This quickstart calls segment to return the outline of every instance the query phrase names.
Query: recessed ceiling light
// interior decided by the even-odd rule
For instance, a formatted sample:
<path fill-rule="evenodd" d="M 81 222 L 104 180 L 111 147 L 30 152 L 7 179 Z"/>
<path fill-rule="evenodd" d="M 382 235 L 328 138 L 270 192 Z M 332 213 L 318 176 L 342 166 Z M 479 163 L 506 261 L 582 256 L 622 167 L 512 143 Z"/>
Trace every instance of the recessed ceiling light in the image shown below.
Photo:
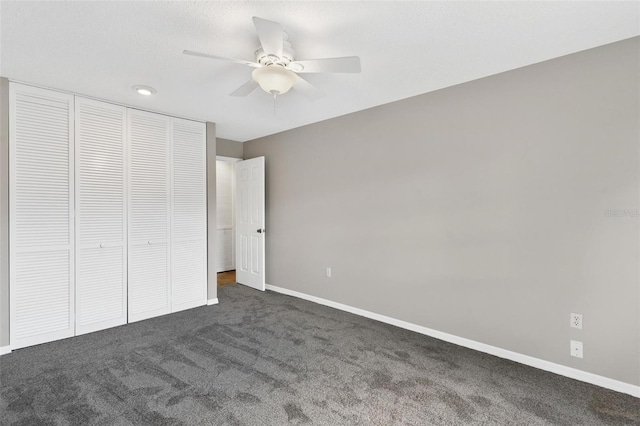
<path fill-rule="evenodd" d="M 149 96 L 156 93 L 156 91 L 154 88 L 147 86 L 140 85 L 136 85 L 132 87 L 138 94 L 146 96 Z"/>

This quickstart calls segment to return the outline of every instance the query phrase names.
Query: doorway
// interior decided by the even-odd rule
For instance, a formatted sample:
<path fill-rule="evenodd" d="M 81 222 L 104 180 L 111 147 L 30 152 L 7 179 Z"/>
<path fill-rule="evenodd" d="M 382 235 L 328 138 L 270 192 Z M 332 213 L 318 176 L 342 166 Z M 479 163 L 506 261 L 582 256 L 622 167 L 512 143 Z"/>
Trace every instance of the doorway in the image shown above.
<path fill-rule="evenodd" d="M 232 284 L 236 282 L 235 259 L 236 256 L 235 249 L 235 164 L 242 159 L 218 156 L 216 159 L 216 205 L 217 219 L 216 240 L 217 238 L 216 251 L 217 279 L 218 286 Z"/>

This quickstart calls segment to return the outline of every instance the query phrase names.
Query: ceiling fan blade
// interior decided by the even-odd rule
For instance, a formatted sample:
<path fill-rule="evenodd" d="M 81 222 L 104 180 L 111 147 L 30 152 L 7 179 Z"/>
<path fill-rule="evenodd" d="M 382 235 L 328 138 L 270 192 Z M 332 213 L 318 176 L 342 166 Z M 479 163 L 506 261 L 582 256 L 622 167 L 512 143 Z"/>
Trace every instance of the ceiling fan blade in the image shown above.
<path fill-rule="evenodd" d="M 275 55 L 279 58 L 282 58 L 283 54 L 283 45 L 284 31 L 282 27 L 279 23 L 257 17 L 253 17 L 253 20 L 255 28 L 264 52 L 267 55 L 271 54 Z"/>
<path fill-rule="evenodd" d="M 261 65 L 257 63 L 243 60 L 229 58 L 217 56 L 199 52 L 184 50 L 183 54 L 187 55 L 207 58 L 212 59 L 228 61 L 232 62 L 239 63 L 253 67 L 260 67 Z"/>
<path fill-rule="evenodd" d="M 326 95 L 322 90 L 321 90 L 314 86 L 310 83 L 299 76 L 297 76 L 296 82 L 293 89 L 301 93 L 309 99 L 312 100 L 316 100 Z"/>
<path fill-rule="evenodd" d="M 298 73 L 358 73 L 361 71 L 360 58 L 356 56 L 351 56 L 349 57 L 332 58 L 305 60 L 292 62 L 286 67 Z M 300 65 L 303 68 L 299 71 L 296 69 L 300 69 Z"/>
<path fill-rule="evenodd" d="M 243 97 L 248 95 L 249 94 L 258 87 L 258 83 L 255 80 L 251 79 L 230 94 L 230 96 L 239 97 Z"/>

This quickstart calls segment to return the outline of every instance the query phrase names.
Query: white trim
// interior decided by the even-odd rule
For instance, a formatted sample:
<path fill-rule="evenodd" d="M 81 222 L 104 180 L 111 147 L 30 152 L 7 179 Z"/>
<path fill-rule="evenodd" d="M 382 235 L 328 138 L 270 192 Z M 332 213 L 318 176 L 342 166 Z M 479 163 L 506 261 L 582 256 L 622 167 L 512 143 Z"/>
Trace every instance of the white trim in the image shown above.
<path fill-rule="evenodd" d="M 221 156 L 216 156 L 216 161 L 223 161 L 235 163 L 242 161 L 244 161 L 240 158 L 231 157 Z"/>
<path fill-rule="evenodd" d="M 299 298 L 389 324 L 474 350 L 492 355 L 567 377 L 640 398 L 640 386 L 627 383 L 562 365 L 475 341 L 386 316 L 332 301 L 272 285 L 266 283 L 266 290 L 272 291 Z"/>
<path fill-rule="evenodd" d="M 2 346 L 4 347 L 0 347 L 0 356 L 8 354 L 12 352 L 11 346 Z"/>
<path fill-rule="evenodd" d="M 209 299 L 207 300 L 207 304 L 208 306 L 213 305 L 215 305 L 219 303 L 218 298 L 213 298 L 215 299 Z"/>

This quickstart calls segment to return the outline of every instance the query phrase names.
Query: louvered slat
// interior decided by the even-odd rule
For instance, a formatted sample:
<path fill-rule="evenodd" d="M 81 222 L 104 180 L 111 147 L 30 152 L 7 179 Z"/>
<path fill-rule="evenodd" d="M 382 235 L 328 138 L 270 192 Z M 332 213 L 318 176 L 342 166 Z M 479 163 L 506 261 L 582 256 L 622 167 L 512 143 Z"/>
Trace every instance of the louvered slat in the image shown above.
<path fill-rule="evenodd" d="M 129 323 L 169 313 L 170 307 L 168 273 L 168 252 L 166 242 L 150 245 L 133 245 L 129 247 L 129 284 L 128 289 Z"/>
<path fill-rule="evenodd" d="M 135 110 L 128 110 L 128 162 L 129 202 L 128 303 L 128 321 L 133 322 L 171 312 L 170 299 L 169 245 L 170 227 L 170 172 L 169 163 L 170 119 L 164 116 Z"/>
<path fill-rule="evenodd" d="M 172 163 L 173 167 L 172 180 L 172 253 L 171 259 L 172 283 L 172 312 L 205 305 L 207 300 L 206 232 L 206 132 L 204 124 L 180 119 L 172 118 Z"/>
<path fill-rule="evenodd" d="M 125 265 L 124 247 L 120 246 L 111 247 L 99 247 L 92 248 L 84 247 L 78 249 L 76 280 L 77 284 L 77 303 L 76 307 L 77 335 L 112 327 L 126 323 L 126 296 L 125 289 L 126 282 L 124 277 Z"/>
<path fill-rule="evenodd" d="M 173 279 L 172 304 L 173 312 L 207 304 L 206 303 L 206 251 L 202 249 L 203 243 L 199 240 L 191 241 L 175 241 L 172 243 Z"/>
<path fill-rule="evenodd" d="M 73 96 L 18 84 L 10 83 L 10 234 L 11 254 L 10 258 L 11 346 L 15 349 L 67 337 L 74 336 L 73 212 L 72 208 L 74 200 L 73 185 Z"/>
<path fill-rule="evenodd" d="M 13 329 L 11 335 L 13 348 L 22 347 L 53 340 L 48 336 L 68 337 L 73 335 L 72 312 L 72 301 L 69 294 L 70 288 L 69 251 L 45 251 L 15 254 L 13 275 L 15 284 L 12 288 L 14 295 L 12 307 L 14 312 Z"/>
<path fill-rule="evenodd" d="M 125 162 L 126 108 L 92 100 L 76 97 L 75 111 L 76 197 L 76 334 L 82 334 L 126 323 L 126 269 L 127 257 L 126 253 Z"/>

